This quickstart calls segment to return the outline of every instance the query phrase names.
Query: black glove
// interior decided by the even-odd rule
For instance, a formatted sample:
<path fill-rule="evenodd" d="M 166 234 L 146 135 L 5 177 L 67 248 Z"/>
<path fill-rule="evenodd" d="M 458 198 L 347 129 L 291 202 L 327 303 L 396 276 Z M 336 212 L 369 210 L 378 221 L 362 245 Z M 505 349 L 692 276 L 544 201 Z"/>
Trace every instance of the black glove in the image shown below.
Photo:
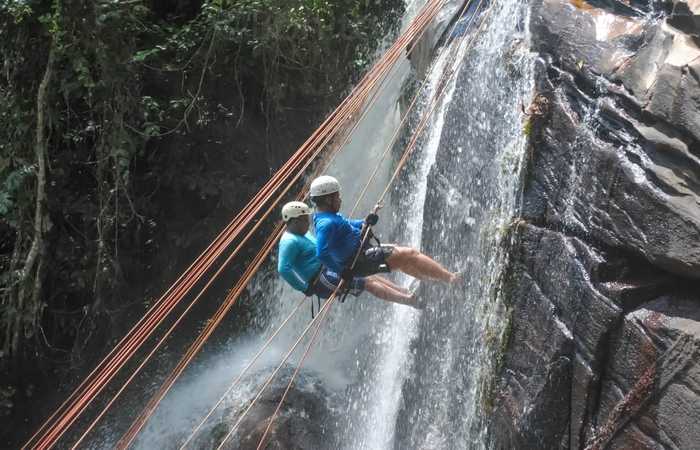
<path fill-rule="evenodd" d="M 342 272 L 341 275 L 342 280 L 343 280 L 347 283 L 345 284 L 351 283 L 354 277 L 353 271 L 350 267 L 346 267 Z"/>
<path fill-rule="evenodd" d="M 365 222 L 366 224 L 370 226 L 373 226 L 377 224 L 379 219 L 378 215 L 374 213 L 371 213 L 366 217 Z"/>
<path fill-rule="evenodd" d="M 309 281 L 308 286 L 304 292 L 303 292 L 306 297 L 310 297 L 310 296 L 314 295 L 314 283 L 310 282 Z"/>

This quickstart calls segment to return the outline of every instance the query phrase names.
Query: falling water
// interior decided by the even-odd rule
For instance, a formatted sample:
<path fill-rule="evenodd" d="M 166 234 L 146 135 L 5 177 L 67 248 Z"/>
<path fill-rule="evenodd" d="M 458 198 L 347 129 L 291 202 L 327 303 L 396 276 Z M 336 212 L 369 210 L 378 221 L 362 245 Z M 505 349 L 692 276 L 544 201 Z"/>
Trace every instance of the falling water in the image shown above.
<path fill-rule="evenodd" d="M 437 89 L 438 79 L 447 71 L 456 71 L 437 106 L 415 152 L 381 212 L 380 234 L 399 243 L 419 248 L 451 269 L 465 270 L 464 286 L 449 287 L 423 282 L 419 292 L 428 305 L 424 311 L 382 302 L 365 295 L 334 305 L 298 384 L 305 386 L 323 385 L 334 418 L 319 418 L 318 427 L 329 426 L 328 448 L 368 449 L 411 448 L 480 448 L 484 446 L 483 408 L 494 355 L 507 316 L 497 298 L 497 284 L 505 262 L 503 242 L 516 207 L 524 140 L 520 105 L 528 103 L 531 90 L 531 58 L 527 51 L 525 5 L 514 0 L 485 1 L 474 23 L 486 16 L 485 26 L 470 46 L 466 45 L 476 26 L 449 44 L 431 65 L 419 115 Z M 217 399 L 263 341 L 302 297 L 277 281 L 273 270 L 257 279 L 249 297 L 260 302 L 260 321 L 253 332 L 210 349 L 189 370 L 163 403 L 136 442 L 137 449 L 175 447 Z M 401 98 L 412 71 L 406 59 L 396 67 L 352 139 L 329 171 L 343 183 L 343 212 L 349 212 L 371 170 L 381 161 L 381 157 L 402 117 Z M 217 424 L 230 423 L 309 321 L 308 309 L 303 308 L 280 336 L 268 354 L 202 430 L 202 435 L 212 434 Z M 377 199 L 396 164 L 397 147 L 380 169 L 355 215 L 364 216 Z M 116 437 L 108 431 L 92 442 L 91 448 L 109 446 Z M 422 2 L 411 2 L 405 23 Z M 411 280 L 391 274 L 394 280 L 407 286 Z"/>
<path fill-rule="evenodd" d="M 486 402 L 493 353 L 504 327 L 504 312 L 496 298 L 496 286 L 505 261 L 502 243 L 515 210 L 521 164 L 525 141 L 519 109 L 521 104 L 527 104 L 530 93 L 530 58 L 525 49 L 524 6 L 515 2 L 506 0 L 493 3 L 484 29 L 471 49 L 466 49 L 465 40 L 458 40 L 452 45 L 461 47 L 454 69 L 457 74 L 436 111 L 418 155 L 419 161 L 402 180 L 401 189 L 396 191 L 394 220 L 405 225 L 395 236 L 403 242 L 422 249 L 450 267 L 463 269 L 467 275 L 464 289 L 447 289 L 427 284 L 420 292 L 429 302 L 427 310 L 421 313 L 402 306 L 388 306 L 390 313 L 377 316 L 380 325 L 373 329 L 369 341 L 380 344 L 363 352 L 370 356 L 358 357 L 364 379 L 352 392 L 348 432 L 343 437 L 344 448 L 477 448 L 483 446 L 482 402 Z M 427 98 L 435 91 L 438 77 L 451 67 L 445 65 L 446 51 L 430 70 Z"/>
<path fill-rule="evenodd" d="M 378 381 L 367 385 L 367 389 L 361 390 L 362 412 L 360 416 L 365 433 L 349 433 L 344 445 L 348 448 L 358 448 L 375 449 L 390 447 L 393 440 L 393 427 L 400 402 L 403 378 L 411 369 L 411 360 L 406 358 L 411 338 L 415 335 L 420 314 L 416 309 L 398 305 L 388 305 L 389 310 L 383 327 L 378 330 L 377 341 L 381 344 L 374 350 L 373 359 L 381 363 L 375 365 L 368 378 Z M 442 100 L 436 116 L 428 130 L 430 135 L 425 146 L 419 151 L 417 167 L 409 173 L 406 180 L 412 188 L 408 196 L 403 198 L 401 214 L 394 213 L 395 220 L 415 219 L 406 221 L 406 228 L 400 241 L 404 245 L 420 247 L 422 232 L 422 217 L 425 202 L 428 172 L 434 163 L 444 119 L 443 111 L 451 98 L 455 88 L 452 84 Z M 435 91 L 450 56 L 449 52 L 442 52 L 429 76 L 425 99 L 429 99 Z M 401 276 L 402 284 L 408 285 L 410 281 L 407 276 Z M 429 105 L 423 105 L 422 111 Z M 377 421 L 378 416 L 383 420 Z"/>

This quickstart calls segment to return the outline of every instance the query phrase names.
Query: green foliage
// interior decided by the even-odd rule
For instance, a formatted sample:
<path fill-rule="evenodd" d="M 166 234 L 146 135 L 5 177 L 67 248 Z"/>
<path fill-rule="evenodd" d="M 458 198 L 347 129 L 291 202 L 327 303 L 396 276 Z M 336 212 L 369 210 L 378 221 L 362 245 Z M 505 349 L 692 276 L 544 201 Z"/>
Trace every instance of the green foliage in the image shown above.
<path fill-rule="evenodd" d="M 56 57 L 46 99 L 48 225 L 47 246 L 51 308 L 80 311 L 118 293 L 125 263 L 120 240 L 128 240 L 134 264 L 155 233 L 155 222 L 144 218 L 159 207 L 151 203 L 151 194 L 163 183 L 171 183 L 201 199 L 218 196 L 222 188 L 195 166 L 205 158 L 196 146 L 176 154 L 177 140 L 233 117 L 225 126 L 235 126 L 245 113 L 269 122 L 290 108 L 308 107 L 320 111 L 336 102 L 371 59 L 378 42 L 403 9 L 403 0 L 334 2 L 323 0 L 204 0 L 198 10 L 184 10 L 197 2 L 168 2 L 97 0 L 0 0 L 0 55 L 5 63 L 0 74 L 0 234 L 0 293 L 11 292 L 17 271 L 28 252 L 34 231 L 37 93 L 50 53 Z M 53 327 L 62 329 L 83 324 L 81 312 L 76 321 L 65 314 L 54 316 Z M 0 324 L 27 313 L 9 305 L 0 311 Z M 25 308 L 42 311 L 41 305 L 24 304 Z M 190 241 L 187 232 L 172 240 Z M 9 262 L 15 253 L 19 256 L 11 271 Z"/>
<path fill-rule="evenodd" d="M 0 0 L 0 10 L 11 17 L 12 21 L 15 25 L 19 24 L 26 18 L 32 15 L 32 9 L 27 1 L 21 0 Z"/>
<path fill-rule="evenodd" d="M 252 78 L 262 80 L 263 99 L 269 108 L 268 114 L 283 109 L 283 104 L 301 93 L 323 97 L 332 94 L 341 86 L 346 86 L 368 63 L 379 39 L 402 10 L 402 2 L 397 0 L 385 2 L 379 6 L 373 2 L 355 0 L 344 4 L 322 0 L 241 0 L 237 1 L 211 0 L 204 3 L 198 16 L 183 26 L 161 24 L 153 29 L 154 45 L 140 49 L 132 54 L 132 63 L 148 63 L 167 71 L 193 67 L 193 60 L 206 60 L 208 44 L 215 43 L 213 50 L 218 60 L 234 68 L 229 75 L 240 84 Z"/>
<path fill-rule="evenodd" d="M 534 126 L 534 120 L 532 117 L 528 116 L 523 127 L 523 132 L 524 136 L 529 137 L 527 138 L 531 137 Z"/>
<path fill-rule="evenodd" d="M 30 175 L 34 173 L 35 167 L 33 166 L 22 166 L 17 169 L 6 171 L 0 171 L 3 175 L 4 181 L 0 189 L 0 217 L 6 217 L 13 207 L 17 192 L 21 187 L 23 183 Z"/>

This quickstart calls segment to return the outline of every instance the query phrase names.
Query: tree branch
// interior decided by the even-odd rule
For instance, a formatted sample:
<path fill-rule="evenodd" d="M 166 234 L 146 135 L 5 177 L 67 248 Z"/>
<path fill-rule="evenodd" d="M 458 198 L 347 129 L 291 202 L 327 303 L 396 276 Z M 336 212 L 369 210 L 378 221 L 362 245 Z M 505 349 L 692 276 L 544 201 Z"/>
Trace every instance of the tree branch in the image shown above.
<path fill-rule="evenodd" d="M 21 274 L 19 285 L 19 291 L 16 304 L 18 314 L 15 320 L 13 336 L 10 348 L 13 355 L 18 350 L 20 335 L 24 320 L 25 298 L 28 297 L 26 291 L 28 283 L 37 264 L 37 260 L 43 257 L 44 249 L 44 234 L 46 227 L 45 219 L 46 195 L 47 150 L 46 123 L 47 93 L 53 70 L 55 56 L 53 44 L 50 49 L 44 74 L 37 92 L 37 105 L 36 116 L 37 120 L 35 146 L 35 155 L 37 163 L 37 177 L 33 238 Z M 34 290 L 41 289 L 41 280 L 35 280 L 33 284 Z M 39 299 L 38 293 L 34 292 L 30 297 Z"/>

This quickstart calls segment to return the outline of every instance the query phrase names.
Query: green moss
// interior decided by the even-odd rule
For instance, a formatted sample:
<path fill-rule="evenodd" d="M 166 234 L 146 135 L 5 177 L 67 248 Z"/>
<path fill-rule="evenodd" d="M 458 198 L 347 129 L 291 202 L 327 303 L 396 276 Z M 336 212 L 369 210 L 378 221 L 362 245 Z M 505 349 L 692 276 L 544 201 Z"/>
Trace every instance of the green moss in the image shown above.
<path fill-rule="evenodd" d="M 505 355 L 510 343 L 513 324 L 513 312 L 511 308 L 508 308 L 505 313 L 504 321 L 499 337 L 496 332 L 487 330 L 487 342 L 490 348 L 495 348 L 492 366 L 490 370 L 491 375 L 486 377 L 481 392 L 481 405 L 484 416 L 487 417 L 492 414 L 495 405 L 496 389 L 498 385 L 498 380 L 502 371 Z"/>
<path fill-rule="evenodd" d="M 528 138 L 532 136 L 532 134 L 534 127 L 534 120 L 532 116 L 528 116 L 523 127 L 523 132 L 524 136 L 528 137 Z"/>

